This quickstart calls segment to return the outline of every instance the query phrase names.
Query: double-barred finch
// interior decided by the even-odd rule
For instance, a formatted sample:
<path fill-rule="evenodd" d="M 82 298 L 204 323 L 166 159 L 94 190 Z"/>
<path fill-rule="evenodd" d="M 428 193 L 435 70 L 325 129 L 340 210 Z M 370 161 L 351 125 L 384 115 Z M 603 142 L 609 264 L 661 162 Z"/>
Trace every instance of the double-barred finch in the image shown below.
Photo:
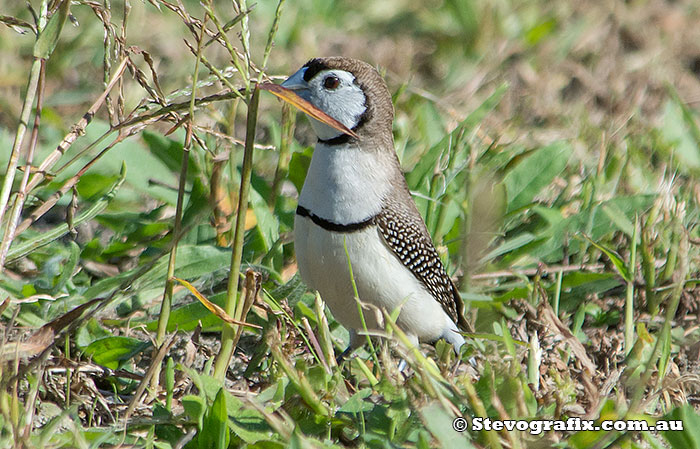
<path fill-rule="evenodd" d="M 365 342 L 357 333 L 363 329 L 356 302 L 349 267 L 352 271 L 360 301 L 391 311 L 400 308 L 397 323 L 416 345 L 420 341 L 433 342 L 443 337 L 458 350 L 465 341 L 459 331 L 469 329 L 463 317 L 463 302 L 453 282 L 447 274 L 409 191 L 395 151 L 392 130 L 394 114 L 391 96 L 383 79 L 373 67 L 361 61 L 342 57 L 312 59 L 282 84 L 287 90 L 276 95 L 294 103 L 292 91 L 338 122 L 333 122 L 312 114 L 311 122 L 318 140 L 299 199 L 295 222 L 295 247 L 300 274 L 308 286 L 318 291 L 337 320 L 351 331 L 350 350 Z M 374 311 L 367 310 L 363 313 L 368 329 L 378 328 Z"/>

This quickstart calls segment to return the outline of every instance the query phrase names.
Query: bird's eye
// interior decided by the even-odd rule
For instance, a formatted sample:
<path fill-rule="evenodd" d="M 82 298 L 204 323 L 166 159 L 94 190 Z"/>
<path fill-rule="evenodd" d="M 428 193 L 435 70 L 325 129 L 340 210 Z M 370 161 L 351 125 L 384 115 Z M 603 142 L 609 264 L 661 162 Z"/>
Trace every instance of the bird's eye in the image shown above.
<path fill-rule="evenodd" d="M 326 89 L 330 90 L 334 90 L 340 85 L 340 81 L 339 78 L 333 75 L 328 75 L 323 81 L 323 87 Z"/>

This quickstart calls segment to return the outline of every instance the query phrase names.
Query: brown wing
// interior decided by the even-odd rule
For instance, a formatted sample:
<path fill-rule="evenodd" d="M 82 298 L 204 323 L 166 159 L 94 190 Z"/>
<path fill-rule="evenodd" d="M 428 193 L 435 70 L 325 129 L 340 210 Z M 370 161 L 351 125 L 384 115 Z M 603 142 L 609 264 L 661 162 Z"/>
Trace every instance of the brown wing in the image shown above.
<path fill-rule="evenodd" d="M 415 208 L 408 209 L 394 203 L 385 205 L 384 209 L 375 217 L 375 223 L 388 246 L 399 259 L 423 284 L 432 295 L 442 306 L 445 311 L 462 331 L 471 331 L 471 327 L 463 317 L 464 305 L 457 289 L 447 273 L 419 214 Z"/>

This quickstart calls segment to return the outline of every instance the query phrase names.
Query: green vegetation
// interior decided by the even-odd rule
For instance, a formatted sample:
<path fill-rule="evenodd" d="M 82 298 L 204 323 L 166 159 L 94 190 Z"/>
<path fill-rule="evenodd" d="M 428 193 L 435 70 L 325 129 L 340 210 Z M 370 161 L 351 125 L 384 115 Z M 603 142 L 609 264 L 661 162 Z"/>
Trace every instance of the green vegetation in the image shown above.
<path fill-rule="evenodd" d="M 700 50 L 695 46 L 700 10 L 692 0 L 607 2 L 346 1 L 334 0 L 198 2 L 30 0 L 0 7 L 0 160 L 4 169 L 0 192 L 0 447 L 359 447 L 452 447 L 700 448 L 699 390 L 700 204 Z M 376 339 L 338 367 L 334 360 L 349 338 L 297 276 L 291 234 L 296 201 L 312 154 L 310 125 L 254 86 L 258 82 L 284 78 L 313 56 L 350 55 L 381 67 L 396 104 L 395 141 L 409 185 L 450 273 L 457 278 L 476 330 L 458 357 L 444 342 L 409 352 L 393 311 L 386 311 L 387 338 Z M 591 431 L 453 430 L 455 417 L 502 419 L 682 420 L 684 431 Z M 226 324 L 194 298 L 196 290 L 236 320 Z M 410 367 L 402 374 L 396 367 L 402 358 Z"/>

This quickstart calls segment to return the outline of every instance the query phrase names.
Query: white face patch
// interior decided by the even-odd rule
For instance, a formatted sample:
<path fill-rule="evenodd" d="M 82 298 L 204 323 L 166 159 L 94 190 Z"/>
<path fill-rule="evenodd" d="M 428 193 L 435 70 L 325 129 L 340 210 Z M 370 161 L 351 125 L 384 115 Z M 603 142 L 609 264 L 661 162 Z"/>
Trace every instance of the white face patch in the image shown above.
<path fill-rule="evenodd" d="M 322 70 L 308 81 L 310 102 L 352 130 L 357 124 L 366 109 L 366 99 L 363 91 L 355 82 L 355 78 L 351 73 L 341 70 Z M 340 132 L 321 122 L 311 119 L 311 124 L 319 138 L 325 140 L 340 136 Z"/>

